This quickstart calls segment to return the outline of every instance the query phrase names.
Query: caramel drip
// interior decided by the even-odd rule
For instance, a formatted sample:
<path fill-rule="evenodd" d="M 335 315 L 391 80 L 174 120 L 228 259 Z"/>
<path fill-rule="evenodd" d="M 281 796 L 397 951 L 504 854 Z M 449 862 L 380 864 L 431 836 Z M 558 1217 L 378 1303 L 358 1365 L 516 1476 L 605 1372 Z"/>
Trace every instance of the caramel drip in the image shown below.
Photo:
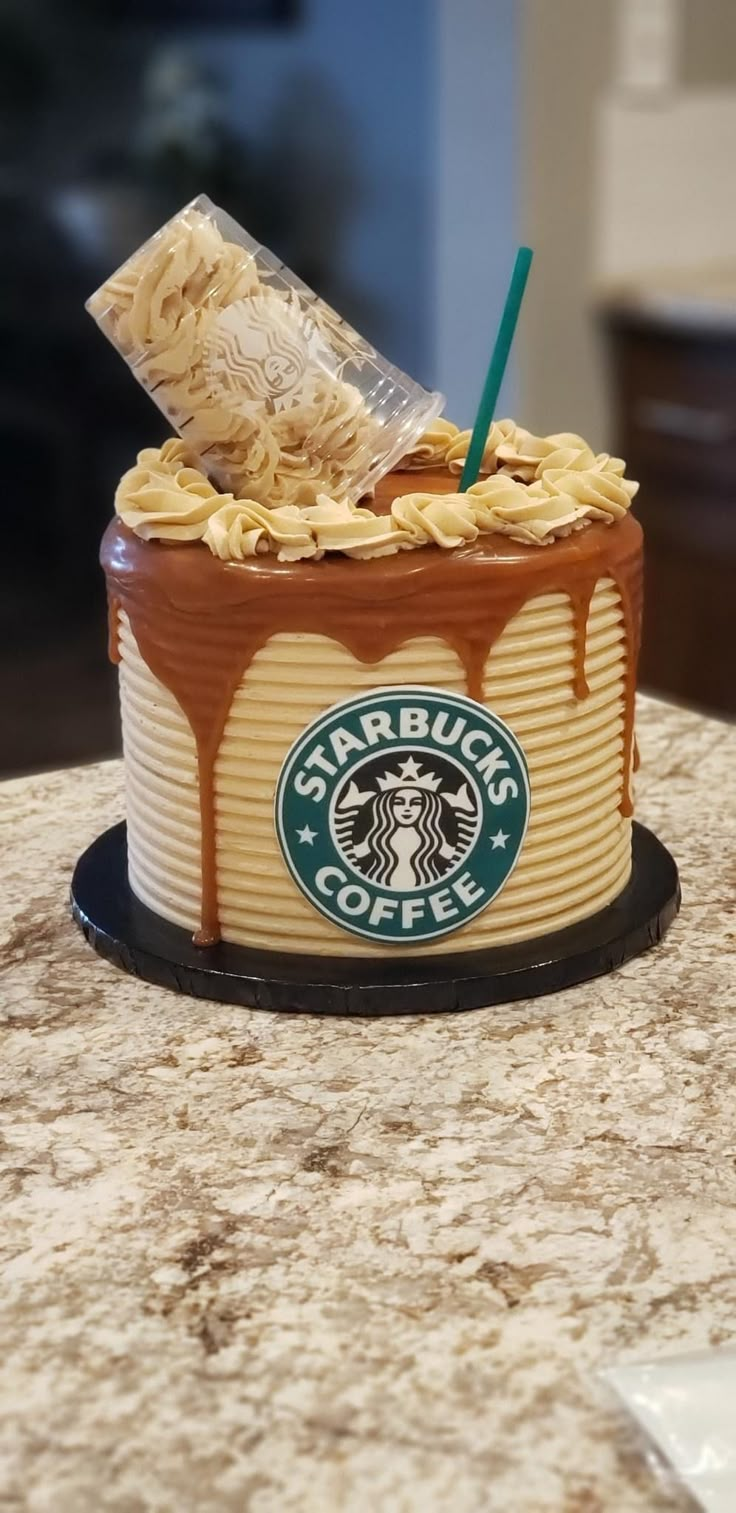
<path fill-rule="evenodd" d="M 116 595 L 109 594 L 108 601 L 108 655 L 111 662 L 116 665 L 120 663 L 119 627 L 120 602 Z"/>
<path fill-rule="evenodd" d="M 624 695 L 623 760 L 623 776 L 620 812 L 625 817 L 633 816 L 633 804 L 631 778 L 635 766 L 634 743 L 635 703 L 637 674 L 641 635 L 643 588 L 641 553 L 638 562 L 638 571 L 634 573 L 623 573 L 620 565 L 610 573 L 617 586 L 621 602 L 624 625 L 626 652 Z"/>
<path fill-rule="evenodd" d="M 596 584 L 588 582 L 581 590 L 570 593 L 570 597 L 573 620 L 573 688 L 575 696 L 579 701 L 586 698 L 590 691 L 585 669 L 587 630 L 591 602 Z"/>
<path fill-rule="evenodd" d="M 459 492 L 460 476 L 449 472 L 445 467 L 421 470 L 395 470 L 376 482 L 372 495 L 360 502 L 374 511 L 375 514 L 382 515 L 390 514 L 392 502 L 398 497 L 417 492 L 441 495 L 451 494 Z"/>
<path fill-rule="evenodd" d="M 483 671 L 491 649 L 511 619 L 535 596 L 561 591 L 571 598 L 574 630 L 574 689 L 579 699 L 587 693 L 584 664 L 587 617 L 597 580 L 611 576 L 620 593 L 626 638 L 623 814 L 631 813 L 629 787 L 641 597 L 641 528 L 631 515 L 612 526 L 594 524 L 548 547 L 528 546 L 494 535 L 481 536 L 474 544 L 447 552 L 430 547 L 364 562 L 337 556 L 287 565 L 268 555 L 239 563 L 221 562 L 197 543 L 173 546 L 141 540 L 116 520 L 108 528 L 101 548 L 113 616 L 119 606 L 127 613 L 140 653 L 153 675 L 172 692 L 190 723 L 197 748 L 201 821 L 201 929 L 195 938 L 202 945 L 218 939 L 215 762 L 234 693 L 256 654 L 276 633 L 320 634 L 341 643 L 359 662 L 374 666 L 406 642 L 420 636 L 439 636 L 456 652 L 464 668 L 468 695 L 483 699 Z M 414 473 L 415 487 L 423 487 L 425 475 Z"/>
<path fill-rule="evenodd" d="M 638 742 L 635 736 L 633 747 L 633 772 L 635 773 L 639 770 L 640 764 L 640 752 Z"/>
<path fill-rule="evenodd" d="M 201 853 L 201 923 L 193 938 L 193 944 L 203 947 L 216 944 L 220 937 L 218 913 L 216 824 L 214 772 L 217 750 L 198 742 L 197 749 L 199 788 Z"/>

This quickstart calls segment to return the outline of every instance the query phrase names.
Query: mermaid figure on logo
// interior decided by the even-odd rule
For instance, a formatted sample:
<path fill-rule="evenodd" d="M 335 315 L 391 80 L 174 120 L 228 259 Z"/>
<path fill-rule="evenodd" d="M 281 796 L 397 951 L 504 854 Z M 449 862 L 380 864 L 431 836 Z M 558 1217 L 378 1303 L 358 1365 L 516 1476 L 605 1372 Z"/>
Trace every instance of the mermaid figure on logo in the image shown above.
<path fill-rule="evenodd" d="M 477 811 L 464 782 L 454 794 L 443 791 L 441 777 L 431 772 L 421 773 L 421 766 L 412 756 L 402 763 L 398 773 L 386 773 L 377 780 L 377 791 L 361 791 L 353 780 L 337 805 L 335 827 L 340 848 L 356 869 L 369 881 L 393 891 L 410 891 L 436 882 L 445 876 L 466 854 L 473 837 Z M 368 822 L 356 823 L 361 812 L 365 813 L 369 804 Z M 362 831 L 362 839 L 355 841 L 356 830 Z"/>

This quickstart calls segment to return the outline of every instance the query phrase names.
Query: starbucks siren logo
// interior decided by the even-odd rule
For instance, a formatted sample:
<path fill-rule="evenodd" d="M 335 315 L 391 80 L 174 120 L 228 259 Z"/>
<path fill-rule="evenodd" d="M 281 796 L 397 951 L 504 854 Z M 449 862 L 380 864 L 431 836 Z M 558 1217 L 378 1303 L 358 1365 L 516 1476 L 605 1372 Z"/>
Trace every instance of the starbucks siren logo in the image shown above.
<path fill-rule="evenodd" d="M 287 865 L 298 887 L 323 915 L 349 931 L 385 943 L 410 943 L 433 939 L 457 929 L 482 911 L 501 890 L 516 864 L 523 843 L 529 812 L 529 779 L 523 751 L 509 728 L 482 706 L 467 698 L 419 686 L 404 686 L 353 697 L 332 707 L 304 730 L 287 755 L 277 785 L 275 821 L 278 840 Z"/>
<path fill-rule="evenodd" d="M 312 316 L 294 300 L 284 299 L 271 290 L 246 297 L 226 307 L 213 324 L 207 341 L 206 362 L 213 393 L 227 408 L 246 416 L 257 417 L 265 413 L 287 411 L 295 406 L 314 403 L 317 383 L 336 368 L 334 359 Z"/>

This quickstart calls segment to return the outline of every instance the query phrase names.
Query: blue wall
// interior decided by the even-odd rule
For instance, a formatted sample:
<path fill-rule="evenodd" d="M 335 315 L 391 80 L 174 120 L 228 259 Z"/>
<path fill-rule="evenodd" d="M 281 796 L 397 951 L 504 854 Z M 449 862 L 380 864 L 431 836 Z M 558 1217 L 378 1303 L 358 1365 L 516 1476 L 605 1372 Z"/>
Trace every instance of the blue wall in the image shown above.
<path fill-rule="evenodd" d="M 319 161 L 326 177 L 333 171 L 343 189 L 346 205 L 337 253 L 338 274 L 347 286 L 343 313 L 357 322 L 389 358 L 428 383 L 432 377 L 432 325 L 430 308 L 432 273 L 432 58 L 434 39 L 434 0 L 305 0 L 303 23 L 279 33 L 212 33 L 198 42 L 197 55 L 201 62 L 211 62 L 231 80 L 233 119 L 251 141 L 260 140 L 267 151 L 277 137 L 283 114 L 301 110 L 300 153 L 290 152 L 280 171 L 299 174 L 300 164 Z"/>
<path fill-rule="evenodd" d="M 447 413 L 461 424 L 472 424 L 506 292 L 517 244 L 519 71 L 516 0 L 437 0 L 436 81 L 435 260 L 434 293 L 435 320 L 434 383 L 448 396 Z M 512 356 L 498 407 L 499 415 L 514 414 L 516 404 L 516 365 Z"/>
<path fill-rule="evenodd" d="M 195 43 L 198 60 L 211 63 L 230 81 L 232 117 L 247 138 L 274 154 L 274 170 L 287 205 L 296 188 L 327 208 L 337 198 L 344 210 L 333 227 L 330 210 L 317 210 L 311 236 L 335 236 L 336 304 L 391 360 L 448 396 L 447 412 L 463 424 L 472 422 L 515 251 L 516 223 L 518 56 L 514 0 L 304 0 L 303 22 L 281 32 L 206 32 Z M 502 413 L 513 407 L 515 383 L 513 362 L 502 398 Z"/>

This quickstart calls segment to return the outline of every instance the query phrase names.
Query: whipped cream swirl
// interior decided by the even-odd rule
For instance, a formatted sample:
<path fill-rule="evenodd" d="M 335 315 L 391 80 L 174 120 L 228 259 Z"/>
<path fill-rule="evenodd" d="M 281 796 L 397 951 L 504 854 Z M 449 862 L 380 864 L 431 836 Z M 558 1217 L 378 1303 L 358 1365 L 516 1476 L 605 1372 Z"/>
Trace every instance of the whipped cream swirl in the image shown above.
<path fill-rule="evenodd" d="M 596 521 L 611 523 L 627 512 L 639 485 L 624 476 L 624 463 L 605 454 L 593 454 L 580 437 L 566 433 L 538 439 L 509 421 L 495 422 L 485 454 L 483 477 L 465 493 L 436 494 L 420 491 L 399 495 L 385 516 L 319 492 L 315 502 L 268 507 L 258 500 L 220 493 L 196 465 L 196 458 L 178 438 L 139 453 L 137 464 L 122 478 L 114 501 L 121 520 L 143 538 L 182 543 L 201 540 L 219 559 L 236 561 L 269 551 L 285 562 L 317 557 L 332 551 L 355 557 L 374 557 L 433 544 L 447 551 L 475 541 L 482 534 L 499 534 L 540 547 Z M 413 468 L 443 461 L 452 471 L 460 473 L 471 434 L 437 421 L 428 435 L 422 460 L 409 463 Z M 411 456 L 421 455 L 422 442 Z"/>

